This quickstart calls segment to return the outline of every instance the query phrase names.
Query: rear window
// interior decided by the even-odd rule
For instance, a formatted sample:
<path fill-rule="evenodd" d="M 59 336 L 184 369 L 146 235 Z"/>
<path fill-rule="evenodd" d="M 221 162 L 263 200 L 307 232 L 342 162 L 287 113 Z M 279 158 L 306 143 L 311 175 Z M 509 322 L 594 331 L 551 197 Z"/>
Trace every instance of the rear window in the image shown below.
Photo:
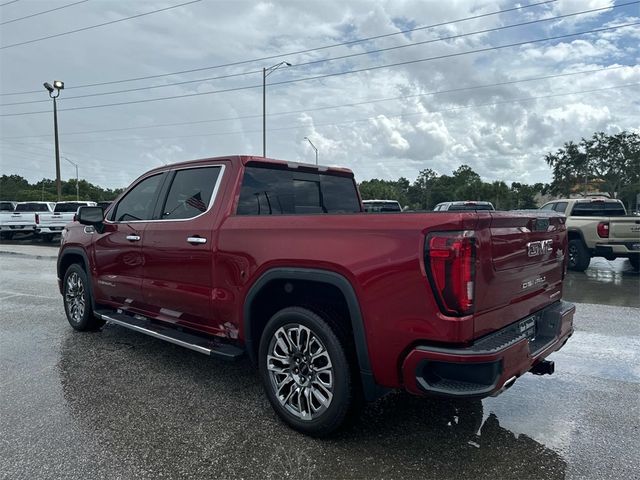
<path fill-rule="evenodd" d="M 364 210 L 367 212 L 402 212 L 401 208 L 398 202 L 363 202 Z"/>
<path fill-rule="evenodd" d="M 57 203 L 54 209 L 54 212 L 59 213 L 73 213 L 77 212 L 78 208 L 82 206 L 85 206 L 87 204 L 79 203 Z"/>
<path fill-rule="evenodd" d="M 34 203 L 26 203 L 17 205 L 15 211 L 18 212 L 48 212 L 49 210 L 46 204 Z"/>
<path fill-rule="evenodd" d="M 327 213 L 354 213 L 362 211 L 360 205 L 355 184 L 352 177 L 329 174 L 300 172 L 292 170 L 253 166 L 246 166 L 237 211 L 238 215 L 316 214 Z"/>
<path fill-rule="evenodd" d="M 14 209 L 14 205 L 10 202 L 0 202 L 0 211 L 13 211 Z"/>
<path fill-rule="evenodd" d="M 448 211 L 476 211 L 487 210 L 492 211 L 494 210 L 492 206 L 487 204 L 453 204 L 449 206 Z"/>
<path fill-rule="evenodd" d="M 593 202 L 579 202 L 575 204 L 570 215 L 577 216 L 625 216 L 626 212 L 624 207 L 621 202 L 617 201 L 613 202 L 604 202 L 597 201 Z"/>

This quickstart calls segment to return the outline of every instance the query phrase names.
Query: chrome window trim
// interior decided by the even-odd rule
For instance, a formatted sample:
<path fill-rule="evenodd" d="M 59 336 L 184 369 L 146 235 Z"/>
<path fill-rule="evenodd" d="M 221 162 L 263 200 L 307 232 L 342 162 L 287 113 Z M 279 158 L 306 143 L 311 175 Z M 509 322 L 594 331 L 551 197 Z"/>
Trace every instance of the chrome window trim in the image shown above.
<path fill-rule="evenodd" d="M 186 170 L 200 168 L 209 168 L 216 167 L 221 169 L 216 181 L 207 210 L 196 216 L 183 219 L 156 219 L 142 220 L 120 221 L 111 221 L 105 218 L 104 222 L 108 224 L 150 223 L 167 222 L 180 222 L 193 220 L 209 213 L 215 203 L 215 201 L 224 173 L 226 165 L 224 164 L 209 164 L 205 165 L 200 165 L 166 170 L 156 173 L 159 175 L 166 173 L 177 172 L 182 170 Z M 136 184 L 137 185 L 146 179 L 154 175 L 152 175 L 139 180 L 141 181 Z M 120 202 L 120 201 L 113 208 L 117 208 Z M 169 194 L 170 186 L 166 193 Z"/>

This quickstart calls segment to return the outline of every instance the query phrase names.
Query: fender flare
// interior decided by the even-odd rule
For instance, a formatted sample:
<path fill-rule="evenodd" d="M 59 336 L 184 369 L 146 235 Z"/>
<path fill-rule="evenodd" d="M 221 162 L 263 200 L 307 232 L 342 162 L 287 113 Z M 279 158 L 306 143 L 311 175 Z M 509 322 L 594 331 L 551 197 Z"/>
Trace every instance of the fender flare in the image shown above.
<path fill-rule="evenodd" d="M 84 263 L 91 296 L 92 311 L 95 311 L 95 300 L 91 270 L 89 258 L 85 250 L 79 247 L 65 247 L 60 253 L 57 260 L 57 276 L 60 281 L 60 289 L 62 294 L 62 282 L 64 279 L 61 270 L 61 265 L 64 258 L 70 255 L 78 255 L 82 257 Z"/>
<path fill-rule="evenodd" d="M 252 338 L 251 323 L 251 306 L 256 296 L 265 285 L 275 280 L 301 280 L 328 284 L 337 288 L 343 295 L 346 301 L 349 312 L 356 350 L 356 354 L 366 401 L 371 401 L 383 395 L 387 390 L 377 385 L 372 372 L 362 314 L 356 294 L 350 282 L 342 275 L 329 270 L 301 268 L 277 267 L 264 272 L 253 284 L 245 297 L 243 309 L 243 319 L 244 339 L 246 350 L 253 363 L 257 362 L 253 347 L 260 340 Z"/>

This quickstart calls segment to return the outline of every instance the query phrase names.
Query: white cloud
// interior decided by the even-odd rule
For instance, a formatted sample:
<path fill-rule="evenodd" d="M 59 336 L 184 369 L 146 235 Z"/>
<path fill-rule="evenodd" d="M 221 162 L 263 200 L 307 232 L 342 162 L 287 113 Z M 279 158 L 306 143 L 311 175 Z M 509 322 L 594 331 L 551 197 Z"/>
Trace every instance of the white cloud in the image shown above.
<path fill-rule="evenodd" d="M 307 135 L 320 150 L 320 162 L 353 168 L 358 179 L 414 177 L 426 167 L 446 174 L 466 162 L 488 180 L 549 181 L 550 173 L 541 160 L 545 152 L 598 130 L 640 129 L 639 88 L 630 88 L 556 97 L 550 95 L 640 82 L 637 45 L 640 29 L 635 27 L 547 43 L 539 43 L 304 82 L 268 87 L 268 113 L 296 112 L 268 117 L 267 154 L 279 158 L 313 162 L 313 149 L 302 139 Z M 178 82 L 262 69 L 280 61 L 280 56 L 260 62 L 155 79 L 76 90 L 74 85 L 211 66 L 396 32 L 406 26 L 433 24 L 511 7 L 513 3 L 396 1 L 360 2 L 270 2 L 216 1 L 197 4 L 45 42 L 0 50 L 0 92 L 39 90 L 43 81 L 61 77 L 69 88 L 62 93 L 60 104 L 61 151 L 80 164 L 80 174 L 90 181 L 110 187 L 123 186 L 150 167 L 186 159 L 239 153 L 260 155 L 262 151 L 261 117 L 262 93 L 260 88 L 171 100 L 105 108 L 70 111 L 65 109 L 77 106 L 213 91 L 261 84 L 260 74 L 73 100 L 75 95 Z M 542 37 L 549 31 L 556 35 L 599 26 L 637 21 L 637 8 L 621 8 L 551 24 L 465 37 L 301 67 L 305 62 L 400 45 L 566 13 L 612 5 L 610 0 L 564 0 L 548 5 L 350 45 L 285 57 L 296 66 L 272 73 L 269 83 L 386 64 L 403 62 Z M 42 115 L 3 117 L 0 122 L 0 173 L 18 173 L 33 180 L 54 175 L 50 113 Z M 164 6 L 145 2 L 92 2 L 2 27 L 0 46 L 138 13 Z M 419 94 L 612 66 L 610 71 L 432 95 Z M 2 7 L 7 19 L 59 5 L 35 0 Z M 39 104 L 1 107 L 3 113 L 51 109 L 49 100 Z M 45 93 L 0 97 L 0 103 L 24 100 L 48 100 Z M 213 119 L 228 120 L 158 128 L 133 129 L 143 125 L 193 122 Z M 131 130 L 75 135 L 71 132 L 120 128 Z M 400 97 L 404 98 L 337 108 L 323 108 Z M 73 168 L 63 165 L 63 178 L 73 176 Z M 42 137 L 9 139 L 32 134 Z"/>

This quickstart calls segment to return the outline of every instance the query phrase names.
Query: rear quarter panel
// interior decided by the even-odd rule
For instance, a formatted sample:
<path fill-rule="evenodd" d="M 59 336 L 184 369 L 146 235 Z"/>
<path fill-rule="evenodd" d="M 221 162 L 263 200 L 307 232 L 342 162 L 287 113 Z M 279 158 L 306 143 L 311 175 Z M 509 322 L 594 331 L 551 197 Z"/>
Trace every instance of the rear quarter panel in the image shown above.
<path fill-rule="evenodd" d="M 242 314 L 243 300 L 253 283 L 267 270 L 277 267 L 290 267 L 324 269 L 343 275 L 355 289 L 363 318 L 371 365 L 377 382 L 386 386 L 397 386 L 400 359 L 411 344 L 422 339 L 445 342 L 470 340 L 473 335 L 473 323 L 470 317 L 456 318 L 444 317 L 440 314 L 429 285 L 423 263 L 424 240 L 427 231 L 473 229 L 477 220 L 475 213 L 387 214 L 375 215 L 361 213 L 344 215 L 274 216 L 229 216 L 219 230 L 214 283 L 218 294 L 218 306 L 236 327 L 243 339 Z"/>

